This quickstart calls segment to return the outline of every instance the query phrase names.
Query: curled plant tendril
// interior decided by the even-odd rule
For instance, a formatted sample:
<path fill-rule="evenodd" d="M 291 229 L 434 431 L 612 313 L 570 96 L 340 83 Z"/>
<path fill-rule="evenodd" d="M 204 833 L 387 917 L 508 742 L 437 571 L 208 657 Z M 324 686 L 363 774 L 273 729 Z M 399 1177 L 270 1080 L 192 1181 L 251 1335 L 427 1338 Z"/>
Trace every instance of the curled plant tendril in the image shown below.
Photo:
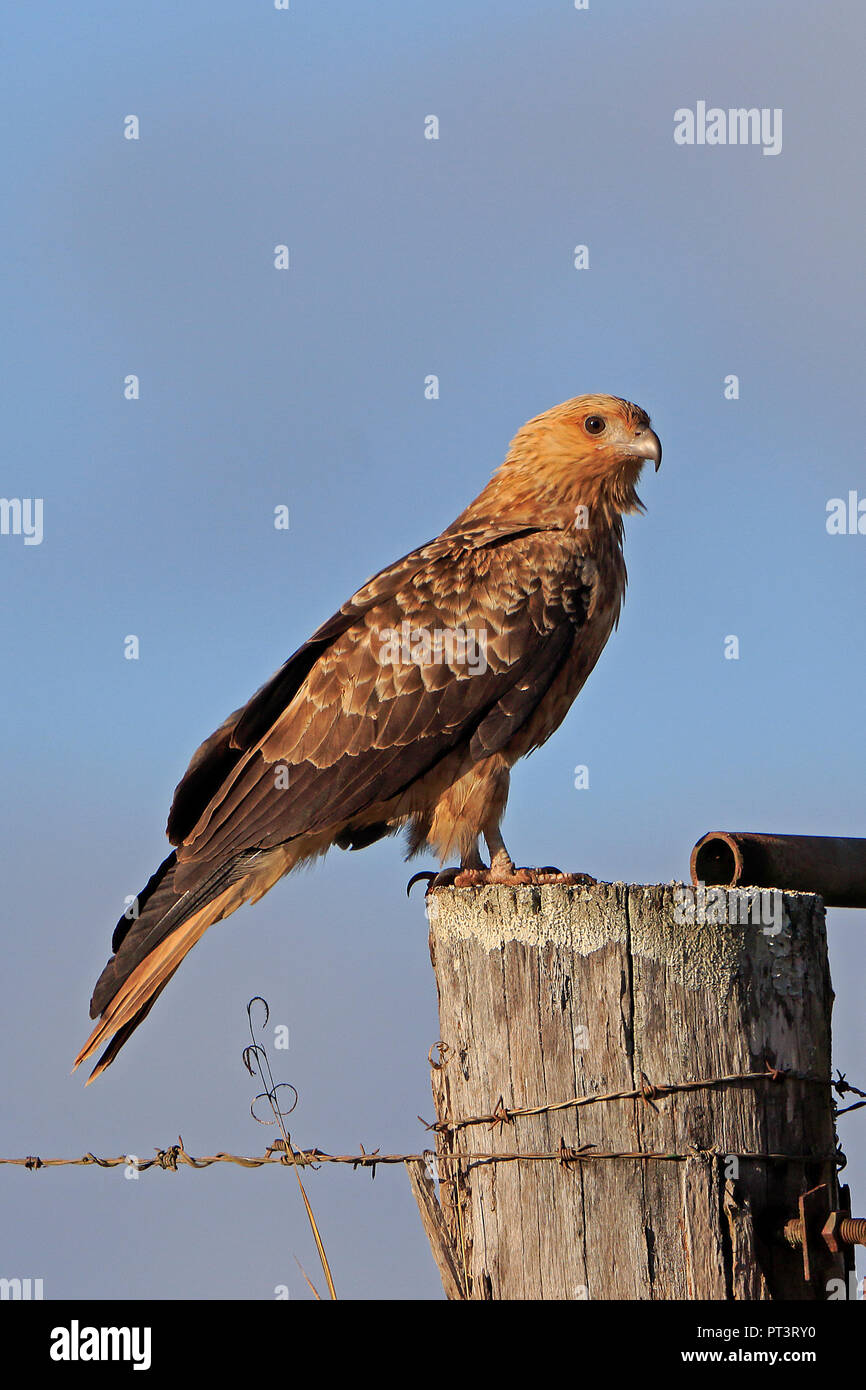
<path fill-rule="evenodd" d="M 446 1043 L 440 1040 L 432 1044 L 428 1052 L 428 1064 L 435 1070 L 442 1070 L 447 1064 L 452 1053 L 451 1047 Z M 439 1057 L 438 1061 L 433 1060 L 433 1051 L 438 1051 Z"/>
<path fill-rule="evenodd" d="M 260 996 L 254 996 L 249 1002 L 247 1006 L 247 1011 L 250 1027 L 251 1034 L 254 1042 L 253 1030 L 252 1009 L 254 1004 L 261 1003 L 265 1010 L 265 1017 L 261 1026 L 265 1027 L 269 1020 L 269 1007 L 266 1000 Z"/>
<path fill-rule="evenodd" d="M 277 1126 L 282 1137 L 285 1159 L 293 1167 L 327 1284 L 331 1299 L 336 1300 L 336 1291 L 321 1236 L 299 1172 L 299 1162 L 292 1145 L 290 1134 L 283 1119 L 293 1111 L 298 1102 L 298 1091 L 289 1083 L 275 1084 L 266 1048 L 256 1041 L 253 1019 L 253 1006 L 259 1002 L 266 1012 L 261 1027 L 266 1027 L 270 1016 L 269 1006 L 263 997 L 255 996 L 248 1002 L 247 1009 L 251 1042 L 243 1051 L 243 1063 L 251 1075 L 255 1076 L 257 1070 L 265 1089 L 256 1096 L 250 1107 L 251 1116 L 257 1123 Z M 288 1109 L 281 1109 L 277 1097 L 278 1089 L 291 1089 L 294 1094 L 294 1100 Z M 272 1121 L 261 1119 L 255 1112 L 255 1105 L 263 1099 L 268 1101 L 273 1117 Z"/>
<path fill-rule="evenodd" d="M 260 1059 L 266 1056 L 263 1049 L 257 1044 L 253 1044 L 246 1047 L 242 1055 L 243 1062 L 250 1075 L 255 1076 L 255 1071 L 253 1065 L 253 1059 Z"/>
<path fill-rule="evenodd" d="M 244 1064 L 250 1075 L 256 1076 L 256 1071 L 266 1088 L 257 1095 L 250 1106 L 250 1113 L 256 1122 L 265 1125 L 275 1125 L 280 1127 L 288 1149 L 290 1145 L 290 1138 L 282 1122 L 285 1116 L 291 1114 L 298 1102 L 298 1091 L 289 1083 L 275 1083 L 266 1048 L 255 1039 L 253 1016 L 253 1006 L 259 1002 L 264 1008 L 265 1016 L 261 1026 L 266 1027 L 270 1016 L 268 1003 L 262 996 L 254 996 L 247 1005 L 251 1042 L 246 1046 L 242 1055 Z M 292 1090 L 294 1098 L 288 1109 L 282 1109 L 278 1103 L 277 1090 L 286 1088 Z M 257 1103 L 263 1099 L 269 1102 L 273 1118 L 269 1120 L 258 1116 L 255 1109 Z"/>
<path fill-rule="evenodd" d="M 252 1117 L 257 1123 L 268 1126 L 279 1124 L 280 1119 L 290 1115 L 298 1103 L 298 1091 L 289 1083 L 279 1083 L 270 1091 L 260 1092 L 251 1103 L 250 1110 Z M 293 1103 L 286 1109 L 282 1109 L 277 1105 L 276 1092 L 282 1088 L 290 1089 L 294 1095 Z M 270 1104 L 274 1118 L 270 1119 L 263 1119 L 256 1114 L 255 1107 L 258 1102 L 267 1099 Z"/>

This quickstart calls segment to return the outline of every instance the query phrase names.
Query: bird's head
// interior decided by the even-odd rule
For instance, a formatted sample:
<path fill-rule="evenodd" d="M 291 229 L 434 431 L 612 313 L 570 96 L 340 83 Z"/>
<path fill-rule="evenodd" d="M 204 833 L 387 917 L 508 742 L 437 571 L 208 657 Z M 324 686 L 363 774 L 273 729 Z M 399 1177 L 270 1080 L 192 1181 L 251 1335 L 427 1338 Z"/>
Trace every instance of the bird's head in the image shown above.
<path fill-rule="evenodd" d="M 653 460 L 657 471 L 661 460 L 661 444 L 651 425 L 649 417 L 643 409 L 623 399 L 602 395 L 583 395 L 558 405 L 530 421 L 517 436 L 518 441 L 525 432 L 536 441 L 545 437 L 551 463 L 555 457 L 570 460 L 581 470 L 590 473 L 614 474 L 624 468 L 639 471 L 646 460 Z"/>
<path fill-rule="evenodd" d="M 606 525 L 616 521 L 623 514 L 644 509 L 634 489 L 646 461 L 653 461 L 658 470 L 663 449 L 644 409 L 618 397 L 593 394 L 572 398 L 529 420 L 513 438 L 506 459 L 481 497 L 493 502 L 488 489 L 493 488 L 498 499 L 516 511 L 550 516 L 552 512 L 564 522 L 582 505 Z"/>

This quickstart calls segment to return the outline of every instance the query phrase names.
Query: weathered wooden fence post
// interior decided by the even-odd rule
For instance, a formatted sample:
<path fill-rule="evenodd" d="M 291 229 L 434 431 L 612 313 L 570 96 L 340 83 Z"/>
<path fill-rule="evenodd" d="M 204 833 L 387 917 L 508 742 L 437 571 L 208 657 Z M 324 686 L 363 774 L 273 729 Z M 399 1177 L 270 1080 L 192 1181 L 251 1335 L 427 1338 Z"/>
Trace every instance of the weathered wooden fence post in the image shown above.
<path fill-rule="evenodd" d="M 780 894 L 778 923 L 683 922 L 673 886 L 441 888 L 427 897 L 431 954 L 438 986 L 442 1059 L 433 1068 L 440 1189 L 417 1168 L 409 1173 L 448 1297 L 479 1299 L 825 1299 L 828 1280 L 846 1278 L 847 1258 L 822 1249 L 805 1281 L 802 1252 L 780 1234 L 805 1191 L 827 1182 L 834 1208 L 838 1205 L 830 1061 L 831 992 L 822 901 L 810 894 Z M 575 1100 L 621 1092 L 641 1094 L 577 1104 Z M 678 1083 L 707 1083 L 657 1092 Z"/>

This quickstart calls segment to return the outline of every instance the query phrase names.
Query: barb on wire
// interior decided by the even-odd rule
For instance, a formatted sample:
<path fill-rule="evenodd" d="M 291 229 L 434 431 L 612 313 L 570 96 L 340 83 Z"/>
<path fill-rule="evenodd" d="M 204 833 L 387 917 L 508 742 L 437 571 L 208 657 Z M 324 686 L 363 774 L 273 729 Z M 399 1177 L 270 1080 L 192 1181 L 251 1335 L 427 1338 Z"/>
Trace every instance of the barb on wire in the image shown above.
<path fill-rule="evenodd" d="M 849 1083 L 844 1073 L 837 1069 L 837 1077 L 831 1084 L 838 1095 L 855 1094 L 863 1099 L 842 1108 L 835 1108 L 835 1113 L 837 1117 L 843 1114 L 852 1112 L 866 1106 L 866 1092 Z"/>
<path fill-rule="evenodd" d="M 451 1120 L 439 1120 L 429 1123 L 418 1117 L 429 1131 L 453 1133 L 462 1129 L 481 1125 L 494 1126 L 512 1122 L 515 1118 L 526 1117 L 619 1100 L 639 1100 L 658 1112 L 657 1101 L 671 1095 L 741 1083 L 798 1081 L 837 1088 L 838 1083 L 806 1073 L 785 1070 L 773 1067 L 767 1063 L 762 1071 L 729 1074 L 676 1083 L 653 1083 L 644 1072 L 640 1072 L 640 1086 L 605 1093 L 597 1092 L 571 1097 L 565 1100 L 518 1107 L 506 1107 L 501 1095 L 490 1113 Z M 862 1095 L 866 1094 L 846 1084 L 846 1088 Z"/>
<path fill-rule="evenodd" d="M 295 1097 L 289 1110 L 280 1109 L 276 1092 L 287 1083 L 274 1083 L 266 1050 L 257 1042 L 253 1031 L 252 1008 L 257 1001 L 265 1005 L 265 1026 L 270 1015 L 266 1001 L 257 996 L 247 1005 L 252 1042 L 244 1051 L 244 1063 L 253 1076 L 255 1062 L 265 1089 L 257 1096 L 250 1110 L 259 1123 L 277 1124 L 282 1135 L 260 1156 L 245 1156 L 224 1152 L 198 1158 L 186 1152 L 182 1140 L 166 1149 L 156 1149 L 154 1159 L 132 1159 L 126 1155 L 103 1159 L 90 1152 L 78 1158 L 42 1158 L 33 1154 L 18 1158 L 0 1158 L 0 1166 L 21 1166 L 31 1171 L 62 1166 L 95 1166 L 107 1168 L 129 1165 L 141 1172 L 154 1168 L 176 1172 L 179 1166 L 202 1169 L 224 1162 L 251 1169 L 290 1163 L 294 1165 L 318 1247 L 320 1240 L 298 1170 L 303 1167 L 316 1168 L 324 1164 L 339 1164 L 376 1171 L 379 1165 L 426 1163 L 430 1153 L 383 1154 L 379 1151 L 334 1155 L 316 1148 L 294 1149 L 283 1120 L 297 1105 L 297 1090 L 289 1085 Z M 837 1113 L 843 1114 L 866 1106 L 866 1093 L 849 1083 L 842 1072 L 833 1080 L 767 1066 L 764 1071 L 720 1076 L 679 1083 L 655 1084 L 642 1072 L 640 1088 L 573 1097 L 568 1100 L 518 1108 L 507 1108 L 501 1095 L 491 1113 L 430 1124 L 418 1117 L 427 1131 L 451 1134 L 473 1126 L 485 1125 L 501 1132 L 517 1118 L 626 1099 L 638 1100 L 656 1108 L 654 1102 L 677 1093 L 761 1081 L 779 1083 L 797 1080 L 822 1085 L 842 1094 L 854 1093 L 864 1100 Z M 559 1150 L 548 1152 L 481 1152 L 442 1148 L 435 1157 L 438 1164 L 476 1165 L 515 1162 L 587 1163 L 605 1161 L 683 1161 L 696 1156 L 694 1145 L 686 1152 L 663 1152 L 572 1149 L 561 1138 Z M 725 1155 L 755 1162 L 834 1162 L 841 1168 L 847 1163 L 840 1146 L 831 1155 L 725 1151 Z M 267 1098 L 274 1116 L 272 1123 L 255 1115 L 255 1104 Z M 441 1063 L 431 1062 L 434 1067 L 448 1065 L 449 1049 L 438 1043 Z M 722 1149 L 702 1151 L 709 1156 Z"/>

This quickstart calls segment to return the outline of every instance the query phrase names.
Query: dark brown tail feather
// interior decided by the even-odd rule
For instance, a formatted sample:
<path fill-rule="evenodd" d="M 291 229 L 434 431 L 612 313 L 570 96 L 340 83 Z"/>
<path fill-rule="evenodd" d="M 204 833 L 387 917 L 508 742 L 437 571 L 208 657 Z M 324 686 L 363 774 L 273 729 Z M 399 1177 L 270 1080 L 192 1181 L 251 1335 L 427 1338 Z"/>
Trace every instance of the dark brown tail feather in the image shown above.
<path fill-rule="evenodd" d="M 155 873 L 137 899 L 138 916 L 120 918 L 111 941 L 115 952 L 101 973 L 91 1001 L 90 1015 L 99 1020 L 74 1062 L 73 1071 L 107 1041 L 107 1046 L 88 1080 L 93 1081 L 111 1062 L 147 1014 L 183 959 L 208 927 L 240 906 L 252 887 L 251 865 L 258 856 L 254 853 L 240 856 L 238 860 L 209 874 L 199 885 L 178 892 L 173 888 L 177 866 L 176 857 L 172 852 Z"/>
<path fill-rule="evenodd" d="M 108 1046 L 102 1053 L 88 1080 L 85 1084 L 89 1084 L 109 1066 L 131 1035 L 147 1016 L 159 996 L 175 972 L 174 969 L 169 976 L 156 988 L 145 1005 L 135 1014 L 132 1020 L 117 1031 L 112 1038 Z M 90 1053 L 83 1049 L 73 1067 L 73 1071 Z"/>

